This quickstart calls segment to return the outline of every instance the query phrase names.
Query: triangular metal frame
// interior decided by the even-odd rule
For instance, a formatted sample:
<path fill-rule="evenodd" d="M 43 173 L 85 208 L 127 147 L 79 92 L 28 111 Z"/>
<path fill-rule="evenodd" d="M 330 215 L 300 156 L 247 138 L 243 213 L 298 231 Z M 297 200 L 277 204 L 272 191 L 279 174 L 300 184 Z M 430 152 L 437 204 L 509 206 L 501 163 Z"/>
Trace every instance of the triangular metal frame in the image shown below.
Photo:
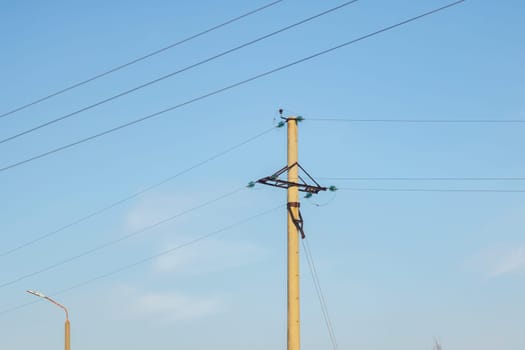
<path fill-rule="evenodd" d="M 313 179 L 300 164 L 297 162 L 289 166 L 286 166 L 282 168 L 275 173 L 269 176 L 260 179 L 255 182 L 276 187 L 283 188 L 287 189 L 293 186 L 298 187 L 298 191 L 316 194 L 321 191 L 325 191 L 329 188 L 323 187 Z M 305 180 L 300 176 L 298 176 L 300 181 L 295 183 L 280 179 L 279 176 L 289 171 L 289 170 L 295 166 L 296 166 L 303 171 L 306 175 L 315 185 L 307 184 Z"/>

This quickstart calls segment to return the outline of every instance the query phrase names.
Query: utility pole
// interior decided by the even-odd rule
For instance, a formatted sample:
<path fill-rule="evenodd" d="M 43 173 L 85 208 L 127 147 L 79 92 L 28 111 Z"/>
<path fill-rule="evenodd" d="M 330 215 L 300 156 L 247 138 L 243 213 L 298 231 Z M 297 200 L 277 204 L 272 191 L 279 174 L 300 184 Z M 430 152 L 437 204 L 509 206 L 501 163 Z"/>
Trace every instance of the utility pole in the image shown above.
<path fill-rule="evenodd" d="M 287 285 L 288 295 L 288 338 L 288 350 L 300 350 L 300 296 L 299 253 L 299 231 L 294 218 L 299 218 L 299 195 L 297 186 L 289 186 L 287 190 L 287 212 L 288 268 L 288 281 Z M 290 117 L 286 119 L 287 121 L 287 143 L 288 154 L 287 158 L 288 172 L 288 183 L 298 183 L 298 167 L 293 165 L 298 164 L 298 121 L 296 117 Z"/>
<path fill-rule="evenodd" d="M 299 263 L 300 259 L 299 240 L 299 234 L 304 239 L 303 221 L 300 209 L 299 192 L 306 192 L 308 196 L 329 189 L 319 185 L 301 166 L 298 161 L 298 123 L 304 119 L 299 116 L 282 117 L 282 110 L 279 110 L 282 120 L 277 127 L 287 126 L 287 165 L 272 175 L 257 180 L 258 183 L 287 189 L 287 293 L 287 350 L 300 350 L 300 284 Z M 287 181 L 279 178 L 285 173 L 287 173 Z M 309 184 L 305 182 L 304 178 L 308 179 L 313 184 Z M 250 182 L 249 187 L 255 184 Z M 299 170 L 304 174 L 300 175 Z"/>

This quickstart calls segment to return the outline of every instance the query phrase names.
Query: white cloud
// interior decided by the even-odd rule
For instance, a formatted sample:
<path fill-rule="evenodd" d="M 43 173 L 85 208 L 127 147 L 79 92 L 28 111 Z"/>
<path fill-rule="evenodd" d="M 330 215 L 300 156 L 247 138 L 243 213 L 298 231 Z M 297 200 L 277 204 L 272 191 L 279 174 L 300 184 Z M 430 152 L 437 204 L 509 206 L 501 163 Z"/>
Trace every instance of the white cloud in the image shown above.
<path fill-rule="evenodd" d="M 154 319 L 162 321 L 179 321 L 196 320 L 227 311 L 227 306 L 221 298 L 209 295 L 201 296 L 190 295 L 177 291 L 165 291 L 161 292 L 145 291 L 129 286 L 117 286 L 111 293 L 108 303 L 114 310 L 113 314 L 125 319 Z"/>
<path fill-rule="evenodd" d="M 176 273 L 188 275 L 195 275 L 226 270 L 256 262 L 262 259 L 266 253 L 264 249 L 254 244 L 247 242 L 229 242 L 217 239 L 209 239 L 198 244 L 198 249 L 192 249 L 182 250 L 173 254 L 160 257 L 155 261 L 153 265 L 156 271 L 164 273 Z"/>
<path fill-rule="evenodd" d="M 159 195 L 144 198 L 129 211 L 125 219 L 125 225 L 128 230 L 137 230 L 157 222 L 188 209 L 194 204 L 194 201 L 180 196 L 157 196 Z M 181 218 L 173 220 L 178 222 L 184 219 L 183 215 Z"/>
<path fill-rule="evenodd" d="M 225 307 L 224 303 L 217 298 L 211 297 L 198 297 L 190 296 L 174 293 L 148 293 L 139 296 L 134 304 L 134 308 L 137 313 L 144 315 L 173 320 L 186 320 L 202 318 L 208 316 L 224 311 Z"/>
<path fill-rule="evenodd" d="M 492 267 L 492 270 L 490 274 L 491 277 L 495 277 L 504 274 L 517 271 L 525 270 L 525 245 L 520 247 L 514 248 L 500 256 Z"/>
<path fill-rule="evenodd" d="M 492 278 L 507 274 L 525 271 L 525 245 L 520 246 L 508 247 L 496 247 L 482 251 L 475 255 L 467 263 L 467 265 L 479 271 L 487 277 Z"/>

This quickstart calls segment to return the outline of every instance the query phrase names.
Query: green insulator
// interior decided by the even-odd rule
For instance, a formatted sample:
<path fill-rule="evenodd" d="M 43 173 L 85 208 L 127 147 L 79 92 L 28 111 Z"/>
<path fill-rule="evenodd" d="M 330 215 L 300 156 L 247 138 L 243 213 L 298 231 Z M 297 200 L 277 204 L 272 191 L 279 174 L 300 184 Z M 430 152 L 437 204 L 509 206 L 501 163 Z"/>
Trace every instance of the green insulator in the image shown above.
<path fill-rule="evenodd" d="M 305 119 L 301 116 L 299 116 L 296 118 L 297 122 L 300 122 L 304 120 Z"/>
<path fill-rule="evenodd" d="M 312 193 L 308 193 L 303 197 L 307 199 L 312 197 L 313 196 Z"/>
<path fill-rule="evenodd" d="M 285 124 L 285 122 L 284 121 L 280 121 L 277 125 L 276 127 L 279 128 L 283 127 Z"/>
<path fill-rule="evenodd" d="M 251 181 L 251 183 L 250 181 L 246 187 L 249 188 L 253 188 L 255 186 L 255 182 Z"/>
<path fill-rule="evenodd" d="M 331 187 L 330 185 L 329 189 L 328 187 L 329 191 L 334 192 L 338 190 L 338 189 L 337 187 L 332 185 Z"/>
<path fill-rule="evenodd" d="M 278 178 L 279 177 L 275 175 L 271 175 L 270 178 L 272 180 L 277 180 Z"/>

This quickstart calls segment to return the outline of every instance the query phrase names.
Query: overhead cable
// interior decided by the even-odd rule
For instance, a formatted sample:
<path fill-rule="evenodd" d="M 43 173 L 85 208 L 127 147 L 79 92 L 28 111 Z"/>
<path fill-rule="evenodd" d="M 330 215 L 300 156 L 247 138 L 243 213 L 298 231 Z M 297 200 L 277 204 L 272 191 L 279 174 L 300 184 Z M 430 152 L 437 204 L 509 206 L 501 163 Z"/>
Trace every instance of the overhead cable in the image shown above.
<path fill-rule="evenodd" d="M 140 57 L 106 71 L 57 91 L 7 112 L 0 114 L 0 118 L 6 117 L 29 107 L 35 105 L 71 90 L 103 77 L 127 67 L 168 50 L 175 47 L 192 40 L 242 19 L 256 13 L 282 2 L 283 0 L 277 0 L 238 16 L 220 24 L 212 27 L 174 43 Z"/>
<path fill-rule="evenodd" d="M 114 202 L 100 208 L 54 230 L 36 237 L 0 253 L 0 257 L 4 257 L 34 244 L 45 239 L 53 236 L 61 232 L 85 221 L 101 214 L 117 206 L 127 202 L 175 179 L 218 158 L 219 158 L 241 147 L 267 134 L 276 128 L 272 127 L 228 148 L 213 155 L 187 168 L 160 181 L 148 186 L 141 190 L 126 196 Z"/>
<path fill-rule="evenodd" d="M 29 278 L 51 270 L 96 252 L 114 245 L 131 238 L 144 233 L 169 222 L 175 219 L 226 198 L 230 197 L 246 188 L 242 187 L 193 207 L 176 214 L 168 217 L 118 238 L 101 244 L 75 255 L 32 272 L 18 277 L 12 280 L 0 284 L 0 288 L 3 288 Z"/>
<path fill-rule="evenodd" d="M 366 39 L 401 26 L 446 9 L 464 2 L 465 0 L 460 0 L 400 22 L 362 36 L 303 58 L 281 66 L 238 82 L 213 91 L 160 111 L 153 113 L 99 133 L 77 141 L 48 151 L 14 163 L 5 166 L 0 168 L 0 172 L 5 171 L 30 162 L 70 148 L 114 132 L 119 130 L 144 121 L 168 112 L 210 97 L 243 85 L 291 67 L 345 47 Z"/>
<path fill-rule="evenodd" d="M 137 86 L 80 109 L 36 126 L 6 138 L 0 140 L 0 144 L 7 142 L 40 129 L 77 115 L 83 112 L 134 92 L 194 68 L 249 46 L 261 41 L 298 26 L 330 13 L 349 5 L 358 1 L 359 0 L 352 0 L 315 15 L 307 18 L 278 30 L 262 36 L 238 46 L 232 48 L 188 66 Z"/>
<path fill-rule="evenodd" d="M 348 181 L 525 181 L 525 177 L 319 177 L 319 179 L 325 180 Z"/>
<path fill-rule="evenodd" d="M 111 271 L 84 281 L 69 287 L 50 293 L 50 296 L 54 297 L 85 286 L 99 280 L 112 276 L 140 265 L 162 256 L 168 255 L 181 249 L 192 245 L 216 235 L 229 230 L 246 223 L 257 219 L 284 207 L 284 205 L 280 205 L 278 206 L 241 220 L 219 229 L 206 234 L 182 244 L 147 257 L 132 263 Z M 6 314 L 37 303 L 41 299 L 37 299 L 36 301 L 26 303 L 5 309 L 0 311 L 0 315 Z"/>
<path fill-rule="evenodd" d="M 521 123 L 525 123 L 525 119 L 363 119 L 341 118 L 313 118 L 305 117 L 305 120 L 317 122 L 337 122 L 360 123 L 403 123 L 426 124 L 485 124 L 496 124 L 501 123 L 506 124 Z"/>
<path fill-rule="evenodd" d="M 440 192 L 463 193 L 525 193 L 525 190 L 515 189 L 452 189 L 439 189 L 417 188 L 338 188 L 338 190 L 347 191 L 382 192 Z"/>
<path fill-rule="evenodd" d="M 328 330 L 330 339 L 334 350 L 338 350 L 339 348 L 335 334 L 333 326 L 328 310 L 325 297 L 321 287 L 317 271 L 311 250 L 308 241 L 307 237 L 303 237 L 305 238 L 301 240 L 309 268 L 316 292 L 321 308 L 323 317 Z"/>

